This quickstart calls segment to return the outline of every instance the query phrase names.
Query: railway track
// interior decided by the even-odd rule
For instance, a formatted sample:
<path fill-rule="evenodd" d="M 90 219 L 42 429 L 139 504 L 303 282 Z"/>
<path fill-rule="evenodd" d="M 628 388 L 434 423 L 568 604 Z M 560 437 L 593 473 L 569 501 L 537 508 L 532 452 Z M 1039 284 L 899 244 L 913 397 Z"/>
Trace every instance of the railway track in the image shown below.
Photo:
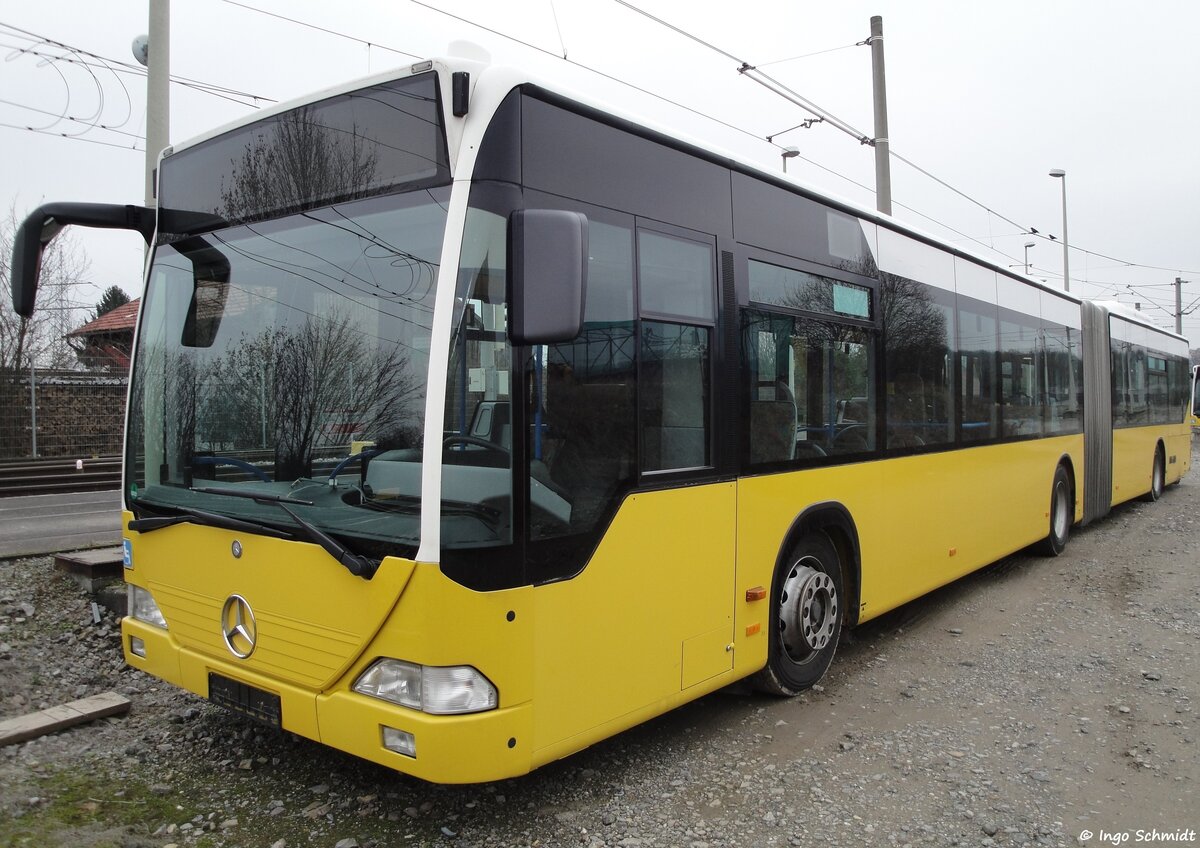
<path fill-rule="evenodd" d="M 70 458 L 6 461 L 0 461 L 0 497 L 22 495 L 32 495 L 68 492 L 112 490 L 120 488 L 121 458 L 118 454 L 82 459 Z M 80 461 L 83 467 L 76 467 Z"/>

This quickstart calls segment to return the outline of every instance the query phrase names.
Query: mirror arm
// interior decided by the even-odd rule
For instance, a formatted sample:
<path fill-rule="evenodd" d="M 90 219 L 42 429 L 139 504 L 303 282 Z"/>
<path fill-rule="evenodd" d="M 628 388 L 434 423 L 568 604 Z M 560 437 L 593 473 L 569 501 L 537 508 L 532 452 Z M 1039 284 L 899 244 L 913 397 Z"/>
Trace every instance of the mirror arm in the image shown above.
<path fill-rule="evenodd" d="M 31 213 L 19 227 L 14 237 L 11 276 L 13 308 L 18 315 L 28 319 L 33 313 L 43 250 L 65 226 L 72 224 L 100 228 L 136 230 L 149 245 L 155 232 L 157 214 L 155 209 L 131 205 L 83 203 L 49 203 L 39 207 Z"/>

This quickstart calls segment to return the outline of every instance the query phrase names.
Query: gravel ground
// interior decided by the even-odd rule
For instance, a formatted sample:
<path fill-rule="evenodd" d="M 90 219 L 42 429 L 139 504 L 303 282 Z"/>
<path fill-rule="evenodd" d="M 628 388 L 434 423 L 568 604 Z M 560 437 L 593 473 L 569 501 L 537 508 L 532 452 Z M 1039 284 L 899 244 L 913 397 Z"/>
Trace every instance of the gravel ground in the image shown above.
<path fill-rule="evenodd" d="M 111 612 L 93 624 L 91 598 L 54 572 L 49 558 L 0 561 L 0 719 L 112 689 L 132 699 L 131 713 L 0 750 L 0 846 L 288 846 L 652 846 L 996 846 L 1149 843 L 1163 834 L 1194 844 L 1200 824 L 1200 769 L 1193 702 L 1200 684 L 1200 480 L 1196 472 L 1156 504 L 1128 504 L 1097 525 L 1076 531 L 1064 556 L 1053 560 L 1016 555 L 856 630 L 822 685 L 794 700 L 769 700 L 734 686 L 521 779 L 467 787 L 430 786 L 299 738 L 265 729 L 123 666 L 118 625 Z"/>

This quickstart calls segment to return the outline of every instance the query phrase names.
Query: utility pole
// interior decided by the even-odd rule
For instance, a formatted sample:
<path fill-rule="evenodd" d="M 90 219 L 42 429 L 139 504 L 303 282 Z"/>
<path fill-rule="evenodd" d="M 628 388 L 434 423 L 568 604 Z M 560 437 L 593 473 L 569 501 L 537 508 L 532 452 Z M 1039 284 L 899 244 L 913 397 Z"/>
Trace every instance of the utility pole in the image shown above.
<path fill-rule="evenodd" d="M 1176 277 L 1174 282 L 1175 292 L 1175 332 L 1179 335 L 1183 335 L 1182 326 L 1182 319 L 1183 315 L 1182 306 L 1182 285 L 1184 281 L 1180 277 Z"/>
<path fill-rule="evenodd" d="M 870 17 L 874 104 L 874 138 L 877 200 L 877 210 L 883 214 L 892 215 L 890 168 L 890 158 L 887 117 L 884 52 L 884 47 L 881 16 Z"/>
<path fill-rule="evenodd" d="M 149 0 L 147 83 L 147 113 L 145 183 L 145 202 L 148 207 L 156 207 L 155 186 L 155 172 L 159 155 L 169 144 L 169 111 L 170 45 L 169 0 Z"/>
<path fill-rule="evenodd" d="M 1067 228 L 1067 213 L 1066 172 L 1062 169 L 1052 169 L 1049 174 L 1052 178 L 1061 179 L 1062 185 L 1063 236 L 1062 240 L 1063 250 L 1063 273 L 1064 291 L 1069 291 L 1069 250 Z"/>

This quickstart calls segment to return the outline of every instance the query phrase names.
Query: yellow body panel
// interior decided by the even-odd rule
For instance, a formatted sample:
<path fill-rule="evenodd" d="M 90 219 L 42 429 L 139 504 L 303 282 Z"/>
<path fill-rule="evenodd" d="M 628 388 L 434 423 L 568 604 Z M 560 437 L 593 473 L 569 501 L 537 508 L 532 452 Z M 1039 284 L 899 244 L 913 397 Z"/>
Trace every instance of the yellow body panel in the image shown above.
<path fill-rule="evenodd" d="M 1173 425 L 1165 428 L 1164 442 L 1166 454 L 1166 475 L 1165 479 L 1168 484 L 1178 482 L 1190 469 L 1192 434 L 1188 425 L 1178 426 Z"/>
<path fill-rule="evenodd" d="M 1075 469 L 1082 468 L 1083 437 L 1076 435 L 851 465 L 747 478 L 739 482 L 738 585 L 741 590 L 754 585 L 769 586 L 778 552 L 794 519 L 809 505 L 832 501 L 845 507 L 855 522 L 859 537 L 862 567 L 860 621 L 865 621 L 1045 537 L 1049 528 L 1049 506 L 1053 475 L 1061 457 L 1070 457 Z M 753 670 L 765 662 L 765 639 L 758 653 L 749 659 L 739 650 L 739 669 Z M 1082 516 L 1082 503 L 1076 497 L 1076 520 Z M 743 603 L 743 615 L 753 615 L 752 606 Z M 1082 490 L 1082 478 L 1075 480 L 1076 493 Z M 737 632 L 745 631 L 740 617 Z"/>
<path fill-rule="evenodd" d="M 736 487 L 734 482 L 635 494 L 626 499 L 585 570 L 578 577 L 533 589 L 535 605 L 533 664 L 536 690 L 535 758 L 540 762 L 553 760 L 732 680 Z"/>
<path fill-rule="evenodd" d="M 431 781 L 457 783 L 499 779 L 529 771 L 533 746 L 532 713 L 535 674 L 532 662 L 534 618 L 531 586 L 492 592 L 476 592 L 447 579 L 436 564 L 419 563 L 392 615 L 366 650 L 338 684 L 319 697 L 317 706 L 323 742 Z M 379 657 L 389 657 L 431 666 L 471 665 L 481 672 L 498 690 L 499 710 L 467 716 L 433 716 L 351 692 L 355 679 Z M 410 759 L 381 748 L 381 724 L 414 733 L 418 758 Z"/>
<path fill-rule="evenodd" d="M 353 576 L 317 545 L 184 523 L 147 533 L 128 533 L 133 567 L 125 571 L 126 580 L 150 590 L 169 625 L 173 645 L 214 660 L 232 657 L 221 636 L 221 611 L 226 600 L 233 594 L 241 595 L 251 606 L 260 632 L 257 647 L 239 666 L 249 672 L 314 690 L 330 684 L 353 662 L 386 619 L 413 571 L 412 562 L 388 557 L 369 583 Z M 233 556 L 234 541 L 241 546 L 241 556 Z M 123 525 L 133 518 L 126 511 Z"/>
<path fill-rule="evenodd" d="M 1178 481 L 1190 468 L 1191 436 L 1189 426 L 1185 425 L 1156 425 L 1113 430 L 1113 445 L 1112 504 L 1115 505 L 1148 493 L 1151 487 L 1151 478 L 1156 448 L 1159 442 L 1163 442 L 1166 460 L 1164 481 L 1169 484 Z"/>
<path fill-rule="evenodd" d="M 134 567 L 126 577 L 156 594 L 171 631 L 127 619 L 123 626 L 129 663 L 205 696 L 209 671 L 280 694 L 284 728 L 427 780 L 452 783 L 491 780 L 525 773 L 761 669 L 767 658 L 771 576 L 796 517 L 813 504 L 839 503 L 857 525 L 862 564 L 860 620 L 865 620 L 1047 536 L 1052 475 L 1063 456 L 1081 469 L 1084 437 L 1076 435 L 754 477 L 728 482 L 637 493 L 626 498 L 584 571 L 573 578 L 541 586 L 477 593 L 446 578 L 437 565 L 389 559 L 371 582 L 352 577 L 313 546 L 184 524 L 134 538 Z M 429 665 L 473 665 L 498 688 L 499 709 L 467 716 L 431 716 L 351 691 L 361 672 L 381 656 Z M 223 644 L 215 609 L 233 591 L 247 598 L 259 614 L 260 648 L 247 660 L 237 660 Z M 383 726 L 413 733 L 416 759 L 383 748 Z M 128 653 L 129 637 L 137 635 L 147 644 L 145 660 Z M 247 548 L 239 561 L 228 550 L 234 536 Z M 354 655 L 329 672 L 353 641 Z M 1140 443 L 1119 448 L 1123 455 L 1146 447 Z M 1167 467 L 1182 473 L 1186 460 Z M 747 590 L 768 589 L 761 599 Z"/>

